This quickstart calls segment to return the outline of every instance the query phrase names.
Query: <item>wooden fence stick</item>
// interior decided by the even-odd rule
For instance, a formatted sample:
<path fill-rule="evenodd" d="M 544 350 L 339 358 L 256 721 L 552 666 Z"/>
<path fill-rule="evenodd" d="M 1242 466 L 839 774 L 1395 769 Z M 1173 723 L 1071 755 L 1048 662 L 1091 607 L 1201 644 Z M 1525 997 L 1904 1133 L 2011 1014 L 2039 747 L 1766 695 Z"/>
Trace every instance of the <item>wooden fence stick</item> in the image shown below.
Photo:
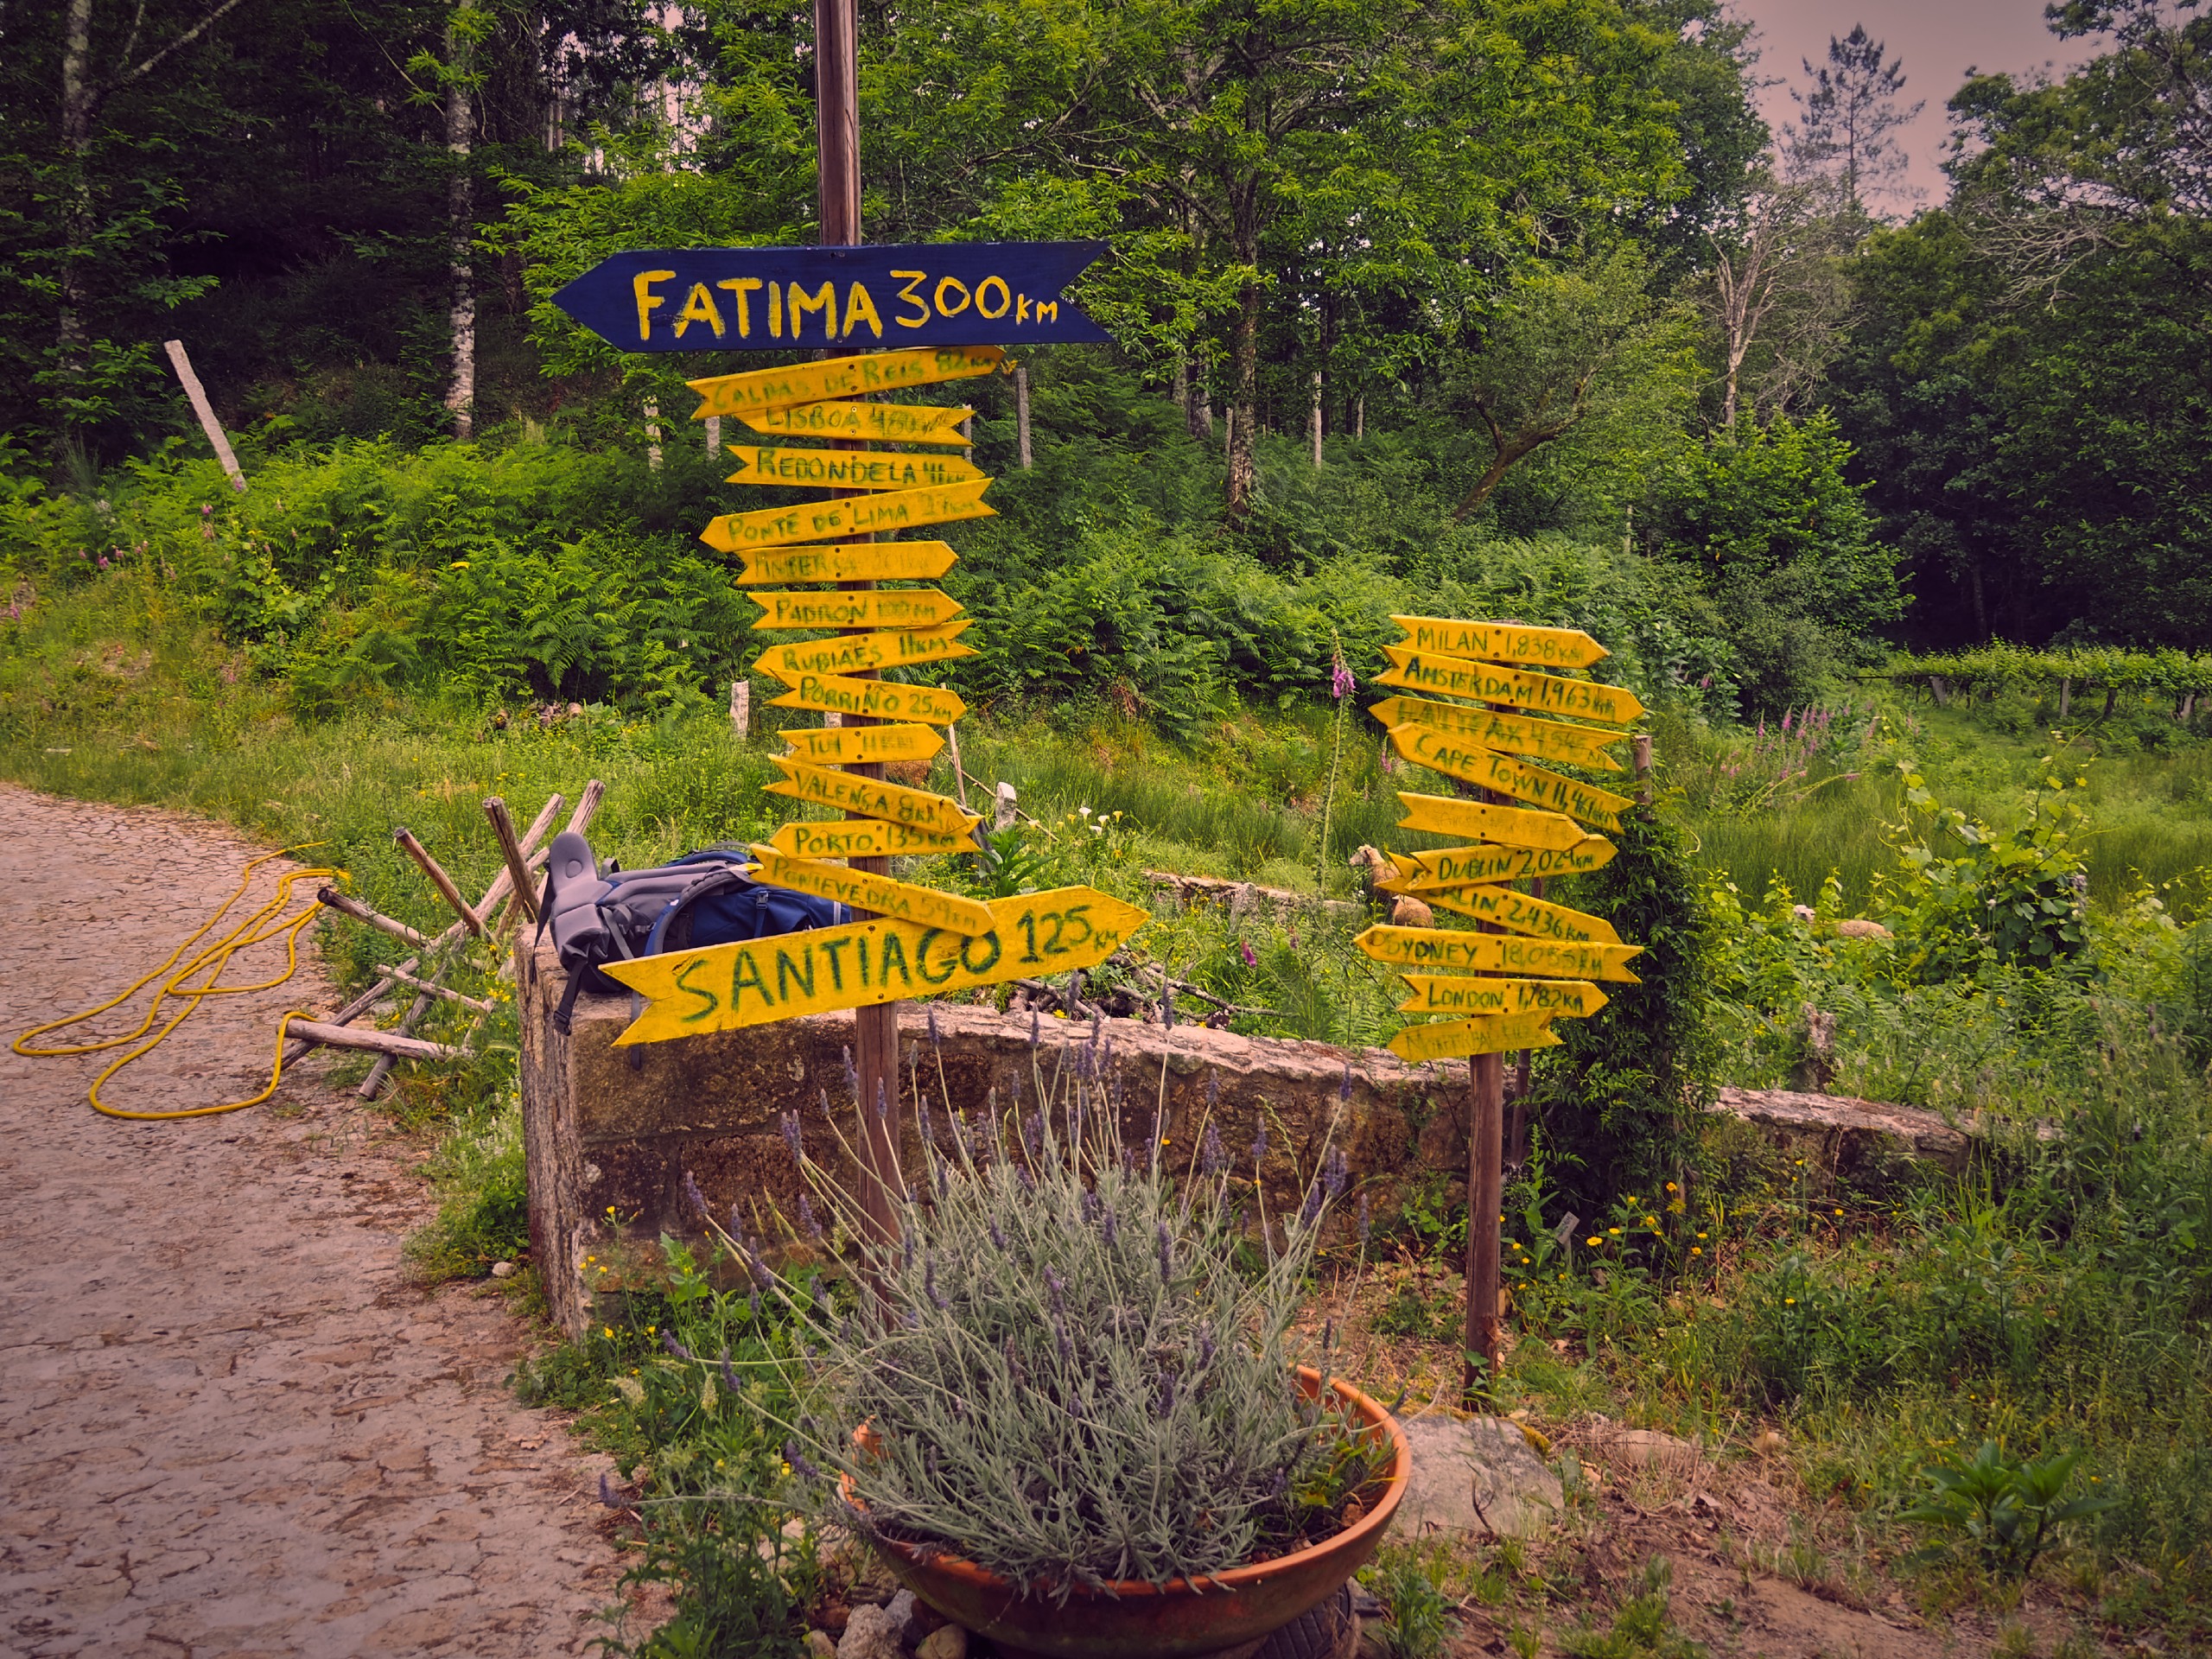
<path fill-rule="evenodd" d="M 513 892 L 526 919 L 534 924 L 539 917 L 533 884 L 509 811 L 503 798 L 495 795 L 484 800 L 483 808 L 501 851 Z"/>
<path fill-rule="evenodd" d="M 287 1029 L 325 1046 L 376 1052 L 386 1057 L 427 1060 L 461 1058 L 466 1051 L 382 1031 L 337 1026 L 322 1022 L 293 1020 Z"/>
<path fill-rule="evenodd" d="M 435 982 L 423 979 L 405 969 L 397 967 L 385 967 L 378 969 L 379 973 L 394 982 L 462 1005 L 481 1014 L 490 1014 L 495 1006 L 486 1000 L 470 996 Z"/>
<path fill-rule="evenodd" d="M 470 906 L 450 876 L 428 852 L 409 830 L 403 826 L 395 830 L 394 840 L 429 877 L 440 894 L 456 913 L 468 931 L 480 937 L 485 931 L 484 919 Z"/>
<path fill-rule="evenodd" d="M 326 906 L 425 950 L 434 948 L 430 940 L 415 929 L 386 916 L 329 887 L 318 889 L 318 901 Z"/>
<path fill-rule="evenodd" d="M 589 780 L 566 827 L 566 832 L 582 834 L 587 833 L 604 794 L 606 786 L 601 779 L 594 779 Z"/>
<path fill-rule="evenodd" d="M 204 432 L 225 471 L 234 491 L 244 493 L 248 486 L 232 447 L 215 415 L 200 381 L 194 369 L 181 340 L 164 341 L 164 347 Z"/>

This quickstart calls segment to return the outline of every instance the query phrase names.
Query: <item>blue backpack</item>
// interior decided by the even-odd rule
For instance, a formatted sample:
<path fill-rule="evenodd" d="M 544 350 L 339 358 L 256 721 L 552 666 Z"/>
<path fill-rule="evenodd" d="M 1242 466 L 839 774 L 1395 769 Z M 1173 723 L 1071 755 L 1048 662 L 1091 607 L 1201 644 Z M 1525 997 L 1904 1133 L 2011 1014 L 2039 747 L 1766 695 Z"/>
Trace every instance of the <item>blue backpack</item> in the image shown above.
<path fill-rule="evenodd" d="M 750 861 L 740 849 L 710 849 L 690 852 L 666 864 L 637 871 L 599 867 L 583 835 L 565 831 L 552 842 L 540 914 L 539 938 L 550 931 L 568 981 L 553 1020 L 559 1031 L 570 1031 L 575 1001 L 583 989 L 615 995 L 629 989 L 600 970 L 613 962 L 844 924 L 854 919 L 849 906 L 756 881 L 744 872 Z M 633 1009 L 643 1001 L 632 991 Z"/>

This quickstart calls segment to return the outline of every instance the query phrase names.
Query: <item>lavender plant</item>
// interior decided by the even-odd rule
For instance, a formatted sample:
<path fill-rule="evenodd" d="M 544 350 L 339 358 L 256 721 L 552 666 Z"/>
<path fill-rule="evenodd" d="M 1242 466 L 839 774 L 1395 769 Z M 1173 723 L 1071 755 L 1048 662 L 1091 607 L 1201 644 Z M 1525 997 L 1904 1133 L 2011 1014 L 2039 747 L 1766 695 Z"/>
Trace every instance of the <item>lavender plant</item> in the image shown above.
<path fill-rule="evenodd" d="M 810 1408 L 793 1426 L 787 1457 L 833 1522 L 965 1558 L 1033 1593 L 1058 1598 L 1114 1580 L 1194 1580 L 1285 1552 L 1356 1518 L 1388 1456 L 1330 1404 L 1311 1401 L 1295 1386 L 1291 1325 L 1325 1217 L 1346 1181 L 1342 1154 L 1332 1153 L 1294 1215 L 1243 1217 L 1221 1137 L 1211 1129 L 1179 1169 L 1157 1128 L 1142 1148 L 1129 1145 L 1100 1086 L 1096 1029 L 1036 1077 L 1034 1102 L 992 1103 L 980 1121 L 937 1117 L 918 1099 L 922 1166 L 910 1173 L 898 1244 L 873 1243 L 857 1197 L 834 1179 L 794 1117 L 785 1130 L 812 1190 L 801 1224 L 843 1243 L 861 1281 L 882 1287 L 840 1319 L 798 1307 L 817 1347 Z M 739 1242 L 765 1290 L 778 1284 L 750 1243 Z M 1263 1246 L 1240 1272 L 1239 1251 L 1255 1230 Z M 839 1125 L 821 1130 L 851 1155 Z M 1326 1374 L 1327 1333 L 1312 1361 Z"/>

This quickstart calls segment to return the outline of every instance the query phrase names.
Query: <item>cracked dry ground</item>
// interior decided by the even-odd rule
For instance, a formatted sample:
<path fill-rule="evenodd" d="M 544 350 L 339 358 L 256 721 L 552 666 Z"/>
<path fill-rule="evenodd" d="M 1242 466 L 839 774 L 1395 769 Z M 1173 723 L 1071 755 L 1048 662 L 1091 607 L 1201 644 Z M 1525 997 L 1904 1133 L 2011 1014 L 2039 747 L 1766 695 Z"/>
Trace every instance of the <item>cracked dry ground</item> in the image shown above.
<path fill-rule="evenodd" d="M 403 1234 L 427 1214 L 411 1151 L 315 1060 L 289 1075 L 274 1107 L 164 1124 L 98 1117 L 85 1103 L 96 1060 L 29 1060 L 0 1051 L 0 1459 L 8 1466 L 9 1502 L 0 1512 L 0 1655 L 550 1655 L 586 1652 L 620 1570 L 594 1497 L 598 1465 L 577 1455 L 558 1418 L 518 1407 L 503 1384 L 528 1332 L 485 1287 L 415 1287 L 400 1255 Z M 0 784 L 0 836 L 14 863 L 8 949 L 0 957 L 0 1031 L 6 1034 L 100 1001 L 158 962 L 234 888 L 254 848 L 210 825 L 166 813 L 60 802 Z M 103 1094 L 112 1104 L 165 1109 L 251 1096 L 264 1082 L 278 1011 L 331 1002 L 329 988 L 307 958 L 290 983 L 259 995 L 213 999 Z M 264 979 L 281 968 L 281 944 L 240 957 L 231 979 Z"/>

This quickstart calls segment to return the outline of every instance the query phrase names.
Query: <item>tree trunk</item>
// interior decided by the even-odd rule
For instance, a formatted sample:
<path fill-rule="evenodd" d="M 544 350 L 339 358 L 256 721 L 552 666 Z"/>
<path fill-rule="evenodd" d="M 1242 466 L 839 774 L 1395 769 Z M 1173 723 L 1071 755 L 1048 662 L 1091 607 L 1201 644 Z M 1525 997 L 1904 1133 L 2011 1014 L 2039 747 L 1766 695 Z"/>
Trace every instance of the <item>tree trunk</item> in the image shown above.
<path fill-rule="evenodd" d="M 1982 572 L 1978 560 L 1968 566 L 1968 578 L 1970 595 L 1974 615 L 1978 642 L 1985 643 L 1991 638 Z"/>
<path fill-rule="evenodd" d="M 1312 465 L 1317 472 L 1323 467 L 1323 374 L 1317 369 L 1313 373 L 1311 417 Z"/>
<path fill-rule="evenodd" d="M 1246 285 L 1240 296 L 1233 351 L 1233 397 L 1228 440 L 1227 516 L 1231 525 L 1240 524 L 1249 517 L 1256 491 L 1255 434 L 1256 430 L 1257 334 L 1263 289 L 1255 283 Z"/>
<path fill-rule="evenodd" d="M 92 213 L 89 173 L 92 123 L 96 96 L 89 76 L 92 0 L 69 0 L 61 68 L 60 134 L 66 168 L 62 214 L 63 245 L 60 272 L 57 342 L 61 369 L 72 391 L 80 384 L 86 369 L 83 257 L 92 238 Z M 64 415 L 65 442 L 67 427 L 74 423 Z"/>
<path fill-rule="evenodd" d="M 448 274 L 452 351 L 450 383 L 444 404 L 453 416 L 454 435 L 464 441 L 472 437 L 475 382 L 476 306 L 473 273 L 474 192 L 470 163 L 474 122 L 469 77 L 471 43 L 467 29 L 449 24 L 448 34 L 447 141 L 451 168 L 448 188 Z M 473 0 L 460 0 L 455 18 L 472 9 Z"/>

